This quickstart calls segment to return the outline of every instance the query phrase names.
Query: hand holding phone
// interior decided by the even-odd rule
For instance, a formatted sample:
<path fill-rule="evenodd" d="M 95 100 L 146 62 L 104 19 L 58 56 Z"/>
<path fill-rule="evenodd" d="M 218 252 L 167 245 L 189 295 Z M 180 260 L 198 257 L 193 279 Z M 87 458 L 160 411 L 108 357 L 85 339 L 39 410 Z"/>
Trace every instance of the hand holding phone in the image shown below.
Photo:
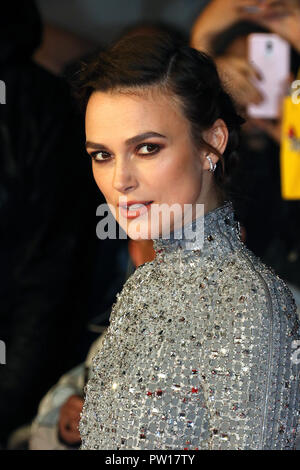
<path fill-rule="evenodd" d="M 263 97 L 263 101 L 259 104 L 249 104 L 247 110 L 250 117 L 256 118 L 275 119 L 279 117 L 280 103 L 286 91 L 286 83 L 290 74 L 290 47 L 287 42 L 276 34 L 264 33 L 255 33 L 249 35 L 248 42 L 248 57 L 249 63 L 255 67 L 261 76 L 261 81 L 253 77 L 253 83 Z"/>

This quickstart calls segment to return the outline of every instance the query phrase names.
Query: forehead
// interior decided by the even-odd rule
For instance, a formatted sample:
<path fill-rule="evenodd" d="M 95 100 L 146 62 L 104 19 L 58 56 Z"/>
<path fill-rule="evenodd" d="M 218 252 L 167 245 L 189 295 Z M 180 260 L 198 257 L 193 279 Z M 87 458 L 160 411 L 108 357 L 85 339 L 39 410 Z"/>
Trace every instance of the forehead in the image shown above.
<path fill-rule="evenodd" d="M 104 137 L 111 136 L 122 135 L 125 139 L 141 132 L 153 130 L 163 133 L 175 134 L 179 132 L 183 132 L 188 129 L 188 122 L 183 115 L 179 104 L 169 95 L 157 92 L 138 94 L 119 92 L 107 92 L 95 91 L 91 96 L 88 103 L 86 111 L 86 134 L 90 137 L 100 135 Z"/>

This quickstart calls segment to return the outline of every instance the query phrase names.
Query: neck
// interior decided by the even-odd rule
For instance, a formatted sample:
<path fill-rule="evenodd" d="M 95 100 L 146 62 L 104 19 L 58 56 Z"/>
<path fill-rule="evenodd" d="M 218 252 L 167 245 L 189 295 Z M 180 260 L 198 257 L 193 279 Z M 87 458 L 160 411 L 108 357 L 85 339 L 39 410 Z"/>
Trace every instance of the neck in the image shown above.
<path fill-rule="evenodd" d="M 210 180 L 208 184 L 204 177 L 201 193 L 198 198 L 197 203 L 204 204 L 204 214 L 212 211 L 224 205 L 226 201 L 225 195 L 224 195 L 222 190 L 212 182 Z"/>

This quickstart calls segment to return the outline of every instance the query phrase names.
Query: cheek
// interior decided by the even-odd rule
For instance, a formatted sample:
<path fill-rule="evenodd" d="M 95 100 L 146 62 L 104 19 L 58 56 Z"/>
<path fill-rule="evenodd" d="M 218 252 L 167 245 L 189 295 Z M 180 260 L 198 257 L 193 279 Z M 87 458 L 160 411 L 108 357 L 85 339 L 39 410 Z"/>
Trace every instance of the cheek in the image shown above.
<path fill-rule="evenodd" d="M 151 169 L 151 175 L 154 182 L 155 178 L 158 184 L 168 185 L 178 181 L 187 170 L 187 169 L 190 164 L 188 157 L 176 149 L 174 152 L 171 150 L 160 159 L 158 161 L 154 161 L 153 167 Z M 150 175 L 150 173 L 147 174 Z"/>
<path fill-rule="evenodd" d="M 112 186 L 108 176 L 108 172 L 103 171 L 97 167 L 97 163 L 92 162 L 92 166 L 93 176 L 98 187 L 106 199 L 110 199 L 110 194 L 112 191 Z"/>
<path fill-rule="evenodd" d="M 161 166 L 159 170 L 153 175 L 153 179 L 156 183 L 162 189 L 164 193 L 172 197 L 176 196 L 178 200 L 183 199 L 189 195 L 195 193 L 200 189 L 202 170 L 198 162 L 196 162 L 194 157 L 189 154 L 185 154 L 182 152 L 167 159 Z"/>

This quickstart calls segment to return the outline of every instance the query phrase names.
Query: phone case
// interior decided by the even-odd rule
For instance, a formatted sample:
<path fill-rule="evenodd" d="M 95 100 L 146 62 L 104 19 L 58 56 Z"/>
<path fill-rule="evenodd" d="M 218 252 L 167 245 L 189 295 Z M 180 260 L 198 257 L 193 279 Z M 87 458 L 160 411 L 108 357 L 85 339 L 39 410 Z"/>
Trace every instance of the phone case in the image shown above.
<path fill-rule="evenodd" d="M 286 91 L 286 82 L 290 73 L 290 48 L 289 43 L 277 35 L 269 33 L 254 33 L 249 35 L 248 40 L 248 60 L 258 71 L 262 77 L 262 80 L 254 79 L 253 83 L 263 96 L 264 100 L 258 105 L 254 104 L 249 104 L 247 108 L 249 116 L 255 118 L 262 118 L 275 119 L 279 116 L 280 103 Z"/>

